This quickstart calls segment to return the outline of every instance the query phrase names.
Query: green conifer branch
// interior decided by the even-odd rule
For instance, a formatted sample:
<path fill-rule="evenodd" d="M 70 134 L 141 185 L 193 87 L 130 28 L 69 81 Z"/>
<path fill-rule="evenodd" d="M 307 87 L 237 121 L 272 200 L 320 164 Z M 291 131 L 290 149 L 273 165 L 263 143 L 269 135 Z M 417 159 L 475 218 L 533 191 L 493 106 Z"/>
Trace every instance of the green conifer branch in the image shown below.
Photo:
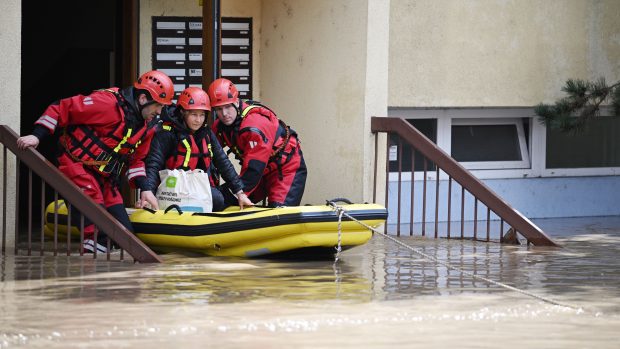
<path fill-rule="evenodd" d="M 611 104 L 615 116 L 620 116 L 620 81 L 608 87 L 604 78 L 600 78 L 593 82 L 577 79 L 569 79 L 561 90 L 568 95 L 558 100 L 553 105 L 541 103 L 534 108 L 535 113 L 539 118 L 540 122 L 553 129 L 557 129 L 567 132 L 575 133 L 581 131 L 585 126 L 587 121 L 600 115 L 600 108 L 606 101 Z"/>

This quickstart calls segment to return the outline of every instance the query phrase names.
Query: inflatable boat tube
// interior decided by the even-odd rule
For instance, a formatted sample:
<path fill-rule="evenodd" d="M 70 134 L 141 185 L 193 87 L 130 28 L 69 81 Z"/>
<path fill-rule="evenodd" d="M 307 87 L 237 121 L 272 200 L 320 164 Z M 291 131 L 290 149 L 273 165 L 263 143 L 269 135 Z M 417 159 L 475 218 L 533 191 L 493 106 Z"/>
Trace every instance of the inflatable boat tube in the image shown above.
<path fill-rule="evenodd" d="M 136 235 L 152 249 L 159 252 L 190 251 L 215 256 L 255 257 L 304 249 L 323 250 L 335 252 L 334 248 L 338 245 L 338 215 L 329 205 L 315 205 L 273 208 L 257 207 L 247 208 L 241 211 L 236 207 L 231 207 L 222 212 L 206 213 L 183 212 L 175 208 L 164 210 L 127 209 Z M 383 206 L 375 204 L 339 204 L 352 217 L 374 228 L 386 222 L 388 212 Z M 371 238 L 372 232 L 360 224 L 343 216 L 340 235 L 341 247 L 346 249 L 364 244 Z M 67 230 L 67 209 L 63 202 L 59 201 L 56 216 L 53 202 L 47 207 L 45 232 L 53 235 L 55 219 L 58 221 L 58 234 L 65 234 Z M 79 230 L 72 226 L 72 236 L 79 236 Z"/>

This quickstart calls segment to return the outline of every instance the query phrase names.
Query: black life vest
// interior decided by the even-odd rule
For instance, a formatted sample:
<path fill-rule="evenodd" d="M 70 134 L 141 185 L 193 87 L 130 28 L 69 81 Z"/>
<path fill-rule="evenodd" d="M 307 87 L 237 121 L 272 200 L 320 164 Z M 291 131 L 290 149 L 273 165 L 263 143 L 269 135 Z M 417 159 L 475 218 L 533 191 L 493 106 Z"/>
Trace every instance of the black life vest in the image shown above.
<path fill-rule="evenodd" d="M 193 170 L 197 168 L 200 160 L 204 161 L 205 171 L 208 171 L 212 161 L 212 150 L 207 132 L 205 135 L 197 143 L 194 136 L 189 134 L 179 134 L 178 146 L 174 150 L 171 156 L 166 159 L 166 168 L 171 169 Z M 174 127 L 168 124 L 163 124 L 163 130 L 171 132 L 174 132 Z"/>

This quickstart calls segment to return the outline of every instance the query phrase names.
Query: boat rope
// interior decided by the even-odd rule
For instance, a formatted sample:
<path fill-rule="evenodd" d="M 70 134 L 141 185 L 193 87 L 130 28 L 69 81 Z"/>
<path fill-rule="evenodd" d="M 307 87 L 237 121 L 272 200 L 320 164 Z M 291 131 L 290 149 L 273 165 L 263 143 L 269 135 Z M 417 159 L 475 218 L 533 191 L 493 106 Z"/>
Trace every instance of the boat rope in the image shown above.
<path fill-rule="evenodd" d="M 408 245 L 397 239 L 389 235 L 374 228 L 363 222 L 358 220 L 347 213 L 345 208 L 336 204 L 332 201 L 328 201 L 328 205 L 332 207 L 332 209 L 338 213 L 338 224 L 339 244 L 340 242 L 342 216 L 344 216 L 353 221 L 354 221 L 375 233 L 378 234 L 400 246 L 405 248 L 421 256 L 426 259 L 450 269 L 471 277 L 488 283 L 497 286 L 525 295 L 553 305 L 574 309 L 579 311 L 583 311 L 582 307 L 576 306 L 558 301 L 521 289 L 481 276 L 475 274 L 462 269 L 451 264 L 440 260 L 425 253 L 420 250 Z M 335 258 L 337 262 L 339 256 Z"/>
<path fill-rule="evenodd" d="M 345 212 L 344 208 L 340 207 L 339 206 L 336 210 L 336 211 L 338 215 L 338 241 L 336 249 L 335 259 L 334 264 L 338 263 L 342 249 L 341 242 L 342 244 L 342 229 L 341 227 L 342 217 Z"/>

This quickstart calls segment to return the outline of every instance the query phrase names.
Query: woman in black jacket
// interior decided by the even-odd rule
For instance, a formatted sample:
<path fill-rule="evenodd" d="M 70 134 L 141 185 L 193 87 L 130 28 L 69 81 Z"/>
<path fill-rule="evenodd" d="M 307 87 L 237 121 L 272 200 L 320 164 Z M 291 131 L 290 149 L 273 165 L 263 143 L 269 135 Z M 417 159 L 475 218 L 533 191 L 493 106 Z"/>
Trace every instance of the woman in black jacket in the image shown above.
<path fill-rule="evenodd" d="M 198 87 L 189 87 L 181 93 L 176 106 L 168 107 L 162 114 L 163 124 L 152 140 L 146 162 L 146 181 L 145 188 L 140 195 L 139 208 L 148 201 L 157 202 L 154 195 L 159 185 L 159 171 L 165 169 L 175 169 L 190 170 L 201 169 L 210 175 L 213 204 L 213 211 L 220 211 L 228 206 L 238 204 L 242 208 L 253 205 L 244 192 L 241 181 L 232 164 L 213 133 L 206 125 L 206 113 L 211 110 L 207 93 Z M 226 182 L 225 186 L 217 186 L 212 173 L 213 165 Z"/>

